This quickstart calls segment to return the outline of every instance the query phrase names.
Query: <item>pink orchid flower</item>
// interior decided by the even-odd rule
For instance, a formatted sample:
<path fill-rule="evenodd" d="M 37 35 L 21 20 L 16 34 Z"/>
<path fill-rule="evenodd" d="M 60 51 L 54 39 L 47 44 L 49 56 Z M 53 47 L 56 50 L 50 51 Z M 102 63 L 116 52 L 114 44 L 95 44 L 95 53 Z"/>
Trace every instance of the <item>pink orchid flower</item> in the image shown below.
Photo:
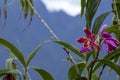
<path fill-rule="evenodd" d="M 103 25 L 101 28 L 100 32 L 101 36 L 105 39 L 103 39 L 103 43 L 105 44 L 107 48 L 107 52 L 109 53 L 113 50 L 115 50 L 119 45 L 120 47 L 120 45 L 119 41 L 112 37 L 109 33 L 105 32 L 105 30 L 107 27 L 107 25 Z"/>
<path fill-rule="evenodd" d="M 81 53 L 84 53 L 88 51 L 95 50 L 93 49 L 97 48 L 99 52 L 100 48 L 100 46 L 99 45 L 95 43 L 95 35 L 93 34 L 86 28 L 87 29 L 84 29 L 85 34 L 89 37 L 88 38 L 86 37 L 79 38 L 77 41 L 79 43 L 83 43 L 84 45 L 80 50 Z"/>

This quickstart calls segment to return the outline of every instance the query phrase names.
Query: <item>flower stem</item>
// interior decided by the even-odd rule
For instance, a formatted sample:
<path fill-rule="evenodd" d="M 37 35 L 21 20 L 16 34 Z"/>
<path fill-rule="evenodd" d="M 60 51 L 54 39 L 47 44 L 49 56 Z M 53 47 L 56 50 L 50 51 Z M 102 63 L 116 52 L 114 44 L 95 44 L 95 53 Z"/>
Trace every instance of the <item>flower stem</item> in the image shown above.
<path fill-rule="evenodd" d="M 90 65 L 87 70 L 88 70 L 88 80 L 92 80 L 92 74 L 93 68 L 95 64 L 97 61 L 99 54 L 99 52 L 97 52 L 96 58 L 92 61 L 91 61 Z"/>

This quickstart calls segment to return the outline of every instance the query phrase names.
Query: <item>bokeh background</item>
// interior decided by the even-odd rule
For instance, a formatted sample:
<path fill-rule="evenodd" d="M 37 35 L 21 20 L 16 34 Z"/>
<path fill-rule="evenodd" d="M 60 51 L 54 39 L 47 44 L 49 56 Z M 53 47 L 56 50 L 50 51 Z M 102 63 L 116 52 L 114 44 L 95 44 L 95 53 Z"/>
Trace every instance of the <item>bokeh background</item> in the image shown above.
<path fill-rule="evenodd" d="M 1 8 L 0 14 L 1 12 L 0 19 L 0 37 L 2 37 L 8 40 L 12 43 L 24 53 L 25 57 L 26 58 L 32 50 L 34 50 L 39 44 L 45 40 L 51 39 L 52 37 L 51 35 L 40 21 L 36 15 L 33 16 L 33 18 L 32 22 L 30 26 L 28 26 L 29 18 L 28 16 L 25 20 L 24 17 L 23 12 L 22 12 L 19 4 L 19 0 L 8 0 L 7 6 L 8 14 L 6 22 L 6 24 L 4 27 L 3 8 L 3 1 L 5 0 L 0 0 L 0 10 Z M 82 46 L 78 44 L 77 44 L 76 40 L 80 37 L 84 36 L 83 28 L 84 28 L 86 23 L 85 21 L 85 17 L 84 15 L 81 19 L 80 14 L 80 1 L 78 0 L 34 0 L 34 4 L 35 8 L 40 14 L 43 18 L 48 24 L 55 33 L 60 39 L 60 40 L 68 42 L 78 47 L 79 48 Z M 51 42 L 43 46 L 39 51 L 32 61 L 30 65 L 39 67 L 40 68 L 47 70 L 53 76 L 55 80 L 67 80 L 67 73 L 69 68 L 71 64 L 70 62 L 66 60 L 67 56 L 65 52 L 62 50 L 60 46 L 56 44 Z M 95 16 L 96 17 L 102 13 L 108 10 L 111 10 L 111 0 L 102 0 L 97 12 Z M 6 58 L 10 57 L 9 56 L 9 51 L 6 49 L 0 46 L 0 68 L 4 67 Z M 102 76 L 101 80 L 113 80 L 117 77 L 115 75 L 116 73 L 112 71 L 110 73 L 106 72 L 107 70 L 107 68 Z M 32 79 L 36 80 L 40 80 L 39 75 L 35 72 L 32 70 L 29 71 Z M 113 15 L 111 13 L 106 19 L 104 22 L 104 24 L 106 24 L 110 25 L 112 20 Z M 104 51 L 105 46 L 103 49 L 103 51 L 100 55 L 101 57 L 105 55 L 106 55 Z M 76 58 L 81 59 L 75 55 L 72 53 L 71 53 L 74 58 Z"/>

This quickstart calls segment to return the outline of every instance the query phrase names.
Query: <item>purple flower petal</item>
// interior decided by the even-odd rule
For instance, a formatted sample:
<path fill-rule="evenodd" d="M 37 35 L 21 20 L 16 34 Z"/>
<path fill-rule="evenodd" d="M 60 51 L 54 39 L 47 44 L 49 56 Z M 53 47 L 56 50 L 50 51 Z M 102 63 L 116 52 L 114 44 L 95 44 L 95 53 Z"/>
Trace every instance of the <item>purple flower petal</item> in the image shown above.
<path fill-rule="evenodd" d="M 92 48 L 82 47 L 80 50 L 81 53 L 85 53 L 85 52 L 93 50 Z"/>
<path fill-rule="evenodd" d="M 111 38 L 112 37 L 109 33 L 105 32 L 103 32 L 102 35 L 104 38 Z"/>
<path fill-rule="evenodd" d="M 111 45 L 113 44 L 106 43 L 107 50 L 108 54 L 109 52 L 116 49 L 116 46 Z"/>
<path fill-rule="evenodd" d="M 104 38 L 104 42 L 106 45 L 108 54 L 110 51 L 111 51 L 116 49 L 119 45 L 118 46 L 119 43 L 116 39 L 112 38 L 106 38 L 105 40 Z"/>
<path fill-rule="evenodd" d="M 106 29 L 108 25 L 104 24 L 101 28 L 100 31 L 100 33 L 103 33 L 105 29 Z"/>

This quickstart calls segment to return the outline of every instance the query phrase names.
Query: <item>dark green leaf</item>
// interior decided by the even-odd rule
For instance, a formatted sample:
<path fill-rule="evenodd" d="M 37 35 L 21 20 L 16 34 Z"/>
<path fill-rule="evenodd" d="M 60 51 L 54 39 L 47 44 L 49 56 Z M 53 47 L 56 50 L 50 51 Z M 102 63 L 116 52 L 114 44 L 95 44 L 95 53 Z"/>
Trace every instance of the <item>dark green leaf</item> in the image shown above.
<path fill-rule="evenodd" d="M 35 71 L 39 73 L 39 74 L 42 78 L 42 80 L 54 80 L 52 76 L 46 71 L 42 69 L 36 68 L 34 68 Z"/>
<path fill-rule="evenodd" d="M 88 80 L 87 77 L 83 76 L 82 75 L 81 79 L 77 79 L 80 80 Z"/>
<path fill-rule="evenodd" d="M 120 49 L 119 51 L 120 48 L 116 49 L 115 51 L 113 51 L 105 56 L 103 59 L 110 60 L 112 60 L 120 56 Z M 104 64 L 100 62 L 99 61 L 95 67 L 94 66 L 93 72 L 97 70 L 101 65 L 102 65 Z"/>
<path fill-rule="evenodd" d="M 116 33 L 120 34 L 120 30 L 118 29 L 120 26 L 118 23 L 117 25 L 113 25 L 107 28 L 106 31 L 106 32 L 111 33 Z"/>
<path fill-rule="evenodd" d="M 86 21 L 86 27 L 89 29 L 91 29 L 91 26 L 93 18 L 98 8 L 101 1 L 102 0 L 87 0 L 86 9 L 86 19 L 87 23 Z"/>
<path fill-rule="evenodd" d="M 81 17 L 82 17 L 84 13 L 84 9 L 86 4 L 86 0 L 81 0 L 81 15 L 80 13 Z"/>
<path fill-rule="evenodd" d="M 10 50 L 18 60 L 25 68 L 26 66 L 23 54 L 22 55 L 21 51 L 18 50 L 13 44 L 2 38 L 0 38 L 0 44 L 4 46 Z"/>
<path fill-rule="evenodd" d="M 102 24 L 105 19 L 112 11 L 108 11 L 102 14 L 96 18 L 94 23 L 93 26 L 92 31 L 95 35 L 96 34 L 98 33 L 100 28 Z"/>
<path fill-rule="evenodd" d="M 46 41 L 45 41 L 38 46 L 33 52 L 31 52 L 26 61 L 26 65 L 28 66 L 28 65 L 33 58 L 37 53 L 41 47 L 45 44 L 49 42 L 48 40 Z"/>
<path fill-rule="evenodd" d="M 32 17 L 34 13 L 34 9 L 30 6 L 30 23 L 32 21 Z M 34 6 L 33 1 L 34 0 L 30 0 L 31 5 Z"/>
<path fill-rule="evenodd" d="M 120 56 L 120 48 L 116 49 L 115 51 L 113 51 L 105 56 L 104 59 L 108 59 L 111 60 L 119 56 Z"/>
<path fill-rule="evenodd" d="M 119 67 L 114 63 L 109 60 L 102 59 L 104 60 L 97 60 L 100 62 L 105 64 L 111 68 L 120 76 L 120 67 Z"/>
<path fill-rule="evenodd" d="M 92 54 L 94 54 L 95 51 L 89 51 L 85 53 L 85 57 L 86 61 L 87 62 Z"/>
<path fill-rule="evenodd" d="M 73 45 L 66 42 L 60 41 L 54 41 L 54 42 L 59 44 L 71 50 L 72 52 L 81 57 L 84 59 L 84 55 L 81 53 L 80 53 L 79 49 L 74 46 Z"/>
<path fill-rule="evenodd" d="M 97 74 L 93 73 L 92 76 L 93 80 L 99 80 Z"/>
<path fill-rule="evenodd" d="M 21 8 L 22 8 L 23 11 L 24 8 L 24 0 L 19 0 Z"/>
<path fill-rule="evenodd" d="M 74 79 L 79 78 L 78 74 L 76 72 L 75 66 L 71 66 L 69 69 L 68 74 L 68 80 L 76 80 Z M 78 64 L 77 65 L 77 66 L 79 70 L 80 74 L 81 74 L 84 69 L 86 65 L 85 63 L 80 63 Z"/>
<path fill-rule="evenodd" d="M 29 11 L 29 2 L 28 4 L 27 0 L 24 0 L 24 14 L 25 20 L 28 15 Z"/>

